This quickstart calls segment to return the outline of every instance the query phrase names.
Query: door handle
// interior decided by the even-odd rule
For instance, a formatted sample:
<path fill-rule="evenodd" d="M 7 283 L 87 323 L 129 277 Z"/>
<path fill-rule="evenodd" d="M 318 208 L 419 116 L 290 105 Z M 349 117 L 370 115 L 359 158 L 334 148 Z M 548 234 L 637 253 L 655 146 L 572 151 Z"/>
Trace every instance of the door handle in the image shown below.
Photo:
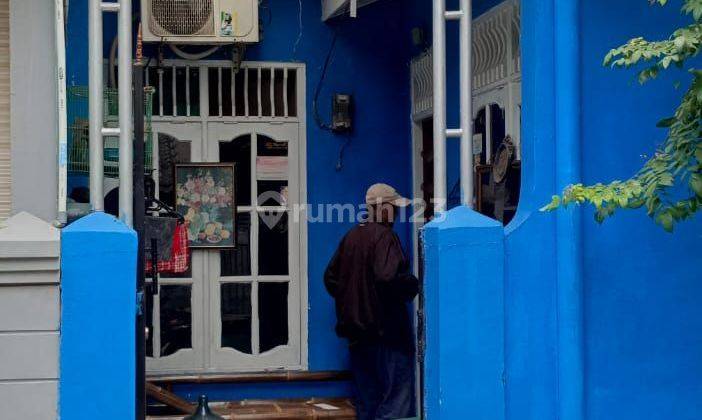
<path fill-rule="evenodd" d="M 158 273 L 158 247 L 156 238 L 151 238 L 150 242 L 151 248 L 151 270 L 152 288 L 151 292 L 154 296 L 159 294 Z"/>

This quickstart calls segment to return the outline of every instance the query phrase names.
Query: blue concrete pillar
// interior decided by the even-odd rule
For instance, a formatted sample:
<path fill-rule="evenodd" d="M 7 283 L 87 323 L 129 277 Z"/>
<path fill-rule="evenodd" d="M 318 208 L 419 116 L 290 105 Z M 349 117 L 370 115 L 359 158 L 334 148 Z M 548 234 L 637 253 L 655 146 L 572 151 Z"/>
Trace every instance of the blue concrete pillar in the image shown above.
<path fill-rule="evenodd" d="M 425 267 L 424 292 L 425 296 L 426 342 L 424 397 L 426 418 L 430 420 L 478 419 L 503 420 L 505 415 L 504 386 L 504 234 L 502 224 L 461 206 L 451 211 L 424 227 Z"/>
<path fill-rule="evenodd" d="M 60 387 L 59 402 L 61 418 L 67 420 L 95 419 L 108 420 L 124 420 L 133 419 L 135 414 L 135 366 L 136 270 L 137 238 L 135 232 L 113 217 L 102 213 L 94 213 L 73 223 L 62 231 L 61 248 L 62 292 L 62 313 L 60 359 Z"/>

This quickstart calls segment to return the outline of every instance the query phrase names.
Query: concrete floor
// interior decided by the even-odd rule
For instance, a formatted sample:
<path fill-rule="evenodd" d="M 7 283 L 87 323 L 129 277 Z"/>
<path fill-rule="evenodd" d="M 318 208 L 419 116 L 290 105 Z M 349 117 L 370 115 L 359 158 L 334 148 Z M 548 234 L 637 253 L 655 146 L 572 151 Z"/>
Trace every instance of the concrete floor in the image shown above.
<path fill-rule="evenodd" d="M 238 402 L 220 403 L 211 403 L 210 407 L 221 416 L 230 420 L 260 420 L 264 419 L 285 420 L 325 419 L 346 420 L 352 420 L 356 418 L 355 411 L 350 401 L 346 399 L 311 399 L 309 400 L 278 400 L 274 401 L 258 400 L 251 400 Z M 155 420 L 182 420 L 185 415 L 175 416 L 152 416 L 147 418 Z"/>

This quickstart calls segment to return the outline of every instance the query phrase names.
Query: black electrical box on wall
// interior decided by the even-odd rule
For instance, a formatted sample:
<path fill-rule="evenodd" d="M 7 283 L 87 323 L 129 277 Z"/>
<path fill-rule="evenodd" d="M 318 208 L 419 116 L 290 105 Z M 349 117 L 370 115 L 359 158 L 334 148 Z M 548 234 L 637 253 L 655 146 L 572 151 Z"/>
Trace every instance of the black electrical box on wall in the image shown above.
<path fill-rule="evenodd" d="M 332 115 L 332 131 L 337 132 L 347 132 L 352 130 L 352 96 L 347 94 L 336 94 L 333 96 Z"/>

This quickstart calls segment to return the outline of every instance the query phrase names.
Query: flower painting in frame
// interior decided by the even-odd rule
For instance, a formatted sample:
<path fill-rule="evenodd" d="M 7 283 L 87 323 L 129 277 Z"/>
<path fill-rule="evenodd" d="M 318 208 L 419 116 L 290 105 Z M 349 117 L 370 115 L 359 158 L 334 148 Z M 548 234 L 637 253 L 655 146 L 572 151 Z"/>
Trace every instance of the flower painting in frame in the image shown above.
<path fill-rule="evenodd" d="M 190 163 L 175 165 L 176 194 L 176 211 L 184 216 L 188 234 L 189 246 L 193 248 L 234 248 L 236 243 L 235 236 L 236 229 L 235 222 L 235 165 L 231 163 Z"/>

